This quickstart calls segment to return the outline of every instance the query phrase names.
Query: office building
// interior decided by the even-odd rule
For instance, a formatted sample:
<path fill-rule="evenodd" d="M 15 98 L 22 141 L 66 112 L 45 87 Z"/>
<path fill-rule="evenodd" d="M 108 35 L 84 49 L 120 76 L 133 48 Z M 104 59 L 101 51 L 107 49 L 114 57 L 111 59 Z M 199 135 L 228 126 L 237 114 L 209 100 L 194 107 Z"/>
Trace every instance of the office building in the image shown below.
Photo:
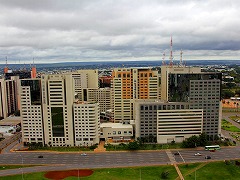
<path fill-rule="evenodd" d="M 100 117 L 99 104 L 97 103 L 91 103 L 78 101 L 73 104 L 74 119 L 73 117 L 74 125 L 74 135 L 75 145 L 78 146 L 90 146 L 99 143 L 100 133 Z"/>
<path fill-rule="evenodd" d="M 173 141 L 177 142 L 181 142 L 185 139 L 193 135 L 198 135 L 202 133 L 203 114 L 202 109 L 190 109 L 190 104 L 186 102 L 168 102 L 157 100 L 134 100 L 134 110 L 135 132 L 135 138 L 152 138 L 154 142 L 161 143 L 168 143 Z"/>
<path fill-rule="evenodd" d="M 21 80 L 20 94 L 21 104 L 21 108 L 22 124 L 21 122 L 22 130 L 22 139 L 24 143 L 40 143 L 44 144 L 43 126 L 42 111 L 41 87 L 41 80 L 39 79 L 24 79 L 26 80 Z"/>
<path fill-rule="evenodd" d="M 201 72 L 200 68 L 181 67 L 175 66 L 171 67 L 163 66 L 161 70 L 161 83 L 162 89 L 161 98 L 170 102 L 190 102 L 190 109 L 203 109 L 203 132 L 207 133 L 210 139 L 214 139 L 215 136 L 219 136 L 221 133 L 221 119 L 222 115 L 221 102 L 220 100 L 221 96 L 221 86 L 222 74 L 217 72 Z"/>
<path fill-rule="evenodd" d="M 149 68 L 121 68 L 119 69 L 117 68 L 113 70 L 112 77 L 113 78 L 112 83 L 113 92 L 114 120 L 116 122 L 130 123 L 133 118 L 133 107 L 132 100 L 137 99 L 158 99 L 159 95 L 159 82 L 158 71 L 153 70 Z"/>

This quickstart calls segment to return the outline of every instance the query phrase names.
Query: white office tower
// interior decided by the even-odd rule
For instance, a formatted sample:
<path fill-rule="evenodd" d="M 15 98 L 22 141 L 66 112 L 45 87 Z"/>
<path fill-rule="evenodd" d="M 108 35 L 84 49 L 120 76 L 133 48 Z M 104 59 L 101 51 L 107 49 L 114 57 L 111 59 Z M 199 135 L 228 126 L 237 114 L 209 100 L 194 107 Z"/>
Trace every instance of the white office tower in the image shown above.
<path fill-rule="evenodd" d="M 42 112 L 41 85 L 41 80 L 39 79 L 24 79 L 26 80 L 21 80 L 20 95 L 21 108 L 22 121 L 21 126 L 22 124 L 22 139 L 24 143 L 43 143 L 44 145 L 43 126 L 42 116 Z"/>
<path fill-rule="evenodd" d="M 61 74 L 57 75 L 43 75 L 41 81 L 42 79 L 42 95 L 43 103 L 42 101 L 43 111 L 44 132 L 45 140 L 45 144 L 52 146 L 74 146 L 73 118 L 73 112 L 72 108 L 74 100 L 74 90 L 73 79 L 71 74 Z"/>
<path fill-rule="evenodd" d="M 73 104 L 74 120 L 74 133 L 75 145 L 78 146 L 90 146 L 94 144 L 99 143 L 100 131 L 100 117 L 99 104 L 97 103 L 90 103 L 78 101 Z"/>

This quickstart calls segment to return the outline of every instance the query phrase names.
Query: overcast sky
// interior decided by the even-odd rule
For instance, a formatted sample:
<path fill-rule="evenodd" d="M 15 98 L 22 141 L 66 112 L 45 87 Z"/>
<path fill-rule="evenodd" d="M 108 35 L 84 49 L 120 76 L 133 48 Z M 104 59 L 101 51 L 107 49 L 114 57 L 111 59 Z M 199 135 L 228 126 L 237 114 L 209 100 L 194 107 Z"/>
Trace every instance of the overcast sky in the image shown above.
<path fill-rule="evenodd" d="M 175 60 L 179 60 L 180 56 L 180 50 L 183 49 L 183 59 L 187 60 L 202 59 L 200 60 L 217 59 L 227 59 L 231 60 L 240 59 L 240 0 L 111 0 L 4 0 L 0 0 L 0 64 L 5 63 L 5 58 L 7 55 L 8 63 L 28 63 L 35 59 L 35 63 L 56 62 L 89 61 L 132 60 L 161 60 L 165 51 L 167 61 L 169 58 L 170 40 L 172 35 L 173 41 L 173 55 Z"/>

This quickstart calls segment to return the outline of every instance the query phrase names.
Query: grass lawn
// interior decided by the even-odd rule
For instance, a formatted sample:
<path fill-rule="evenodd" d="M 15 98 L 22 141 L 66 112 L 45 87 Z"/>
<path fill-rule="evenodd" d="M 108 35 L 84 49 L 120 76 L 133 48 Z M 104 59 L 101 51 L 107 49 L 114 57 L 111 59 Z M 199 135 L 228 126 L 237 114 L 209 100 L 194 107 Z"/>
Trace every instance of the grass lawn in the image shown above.
<path fill-rule="evenodd" d="M 240 132 L 240 129 L 233 125 L 229 122 L 224 119 L 222 121 L 222 129 L 233 132 Z"/>
<path fill-rule="evenodd" d="M 20 179 L 29 180 L 49 180 L 46 178 L 44 178 L 44 174 L 46 174 L 44 172 L 40 172 L 38 173 L 33 173 L 27 174 L 23 174 L 23 177 L 20 173 L 20 175 L 10 176 L 0 177 L 0 180 L 22 180 Z"/>
<path fill-rule="evenodd" d="M 236 161 L 231 161 L 234 163 L 229 163 L 231 164 L 227 165 L 222 161 L 220 162 L 215 162 L 209 163 L 202 167 L 200 163 L 192 164 L 187 165 L 189 166 L 183 165 L 179 166 L 180 169 L 185 179 L 186 180 L 190 180 L 195 179 L 195 168 L 200 167 L 196 172 L 196 179 L 202 179 L 221 180 L 219 179 L 235 180 L 240 179 L 240 166 L 235 165 L 234 162 Z M 189 171 L 190 173 L 190 174 L 188 173 Z"/>
<path fill-rule="evenodd" d="M 175 170 L 174 166 L 151 166 L 149 167 L 142 167 L 116 168 L 94 169 L 94 173 L 88 177 L 80 177 L 80 179 L 85 180 L 126 180 L 124 179 L 131 180 L 137 180 L 141 179 L 146 180 L 157 180 L 161 179 L 161 173 L 168 171 L 169 174 L 167 179 L 172 180 L 176 179 L 179 176 Z M 228 161 L 228 164 L 222 161 L 218 162 L 211 162 L 201 163 L 183 164 L 178 166 L 184 176 L 185 180 L 191 180 L 195 179 L 195 174 L 197 179 L 207 179 L 216 180 L 223 179 L 232 180 L 236 180 L 240 179 L 240 166 L 235 165 L 235 161 Z M 24 174 L 23 177 L 26 180 L 36 180 L 34 179 L 43 180 L 47 180 L 44 177 L 44 171 L 39 173 Z M 16 176 L 12 176 L 0 177 L 0 180 L 15 180 L 22 179 L 22 174 Z M 79 177 L 69 177 L 64 180 L 77 180 Z"/>
<path fill-rule="evenodd" d="M 175 179 L 179 176 L 175 170 L 174 166 L 153 166 L 151 167 L 144 167 L 130 168 L 132 167 L 126 168 L 118 168 L 94 169 L 94 173 L 90 176 L 86 177 L 80 177 L 80 179 L 89 180 L 127 180 L 139 180 L 140 178 L 146 180 L 161 179 L 161 173 L 166 171 L 170 172 L 167 179 Z M 34 179 L 40 180 L 47 179 L 43 177 L 45 173 L 33 173 L 29 174 L 24 174 L 23 177 L 26 180 L 36 180 Z M 16 176 L 12 176 L 0 177 L 0 180 L 17 180 L 22 179 L 22 175 L 18 175 Z M 65 180 L 76 180 L 79 178 L 77 177 L 67 177 L 69 178 L 65 178 Z"/>

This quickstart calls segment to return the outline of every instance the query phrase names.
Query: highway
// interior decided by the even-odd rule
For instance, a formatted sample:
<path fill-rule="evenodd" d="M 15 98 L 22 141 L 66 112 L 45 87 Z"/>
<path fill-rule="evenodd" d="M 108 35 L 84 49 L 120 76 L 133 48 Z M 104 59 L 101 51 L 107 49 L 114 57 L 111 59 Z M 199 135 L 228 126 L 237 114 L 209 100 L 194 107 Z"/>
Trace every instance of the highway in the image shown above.
<path fill-rule="evenodd" d="M 36 172 L 59 170 L 75 169 L 92 168 L 105 168 L 137 166 L 146 166 L 163 165 L 172 164 L 201 162 L 212 161 L 227 160 L 236 159 L 240 159 L 240 147 L 227 147 L 217 151 L 213 152 L 202 150 L 193 149 L 187 150 L 188 149 L 176 151 L 178 150 L 144 151 L 122 152 L 87 153 L 87 156 L 83 156 L 79 153 L 48 153 L 44 152 L 40 153 L 38 152 L 34 153 L 30 152 L 26 152 L 22 153 L 18 152 L 14 153 L 0 154 L 0 164 L 4 166 L 5 165 L 37 165 L 37 166 L 24 168 L 4 170 L 0 170 L 0 176 L 12 175 L 16 174 Z M 194 156 L 197 152 L 201 153 L 201 156 Z M 211 156 L 211 159 L 205 159 L 205 156 Z M 43 158 L 38 158 L 39 154 L 43 156 Z M 179 155 L 173 155 L 177 152 L 179 152 Z M 45 165 L 43 166 L 38 166 L 39 165 Z"/>

